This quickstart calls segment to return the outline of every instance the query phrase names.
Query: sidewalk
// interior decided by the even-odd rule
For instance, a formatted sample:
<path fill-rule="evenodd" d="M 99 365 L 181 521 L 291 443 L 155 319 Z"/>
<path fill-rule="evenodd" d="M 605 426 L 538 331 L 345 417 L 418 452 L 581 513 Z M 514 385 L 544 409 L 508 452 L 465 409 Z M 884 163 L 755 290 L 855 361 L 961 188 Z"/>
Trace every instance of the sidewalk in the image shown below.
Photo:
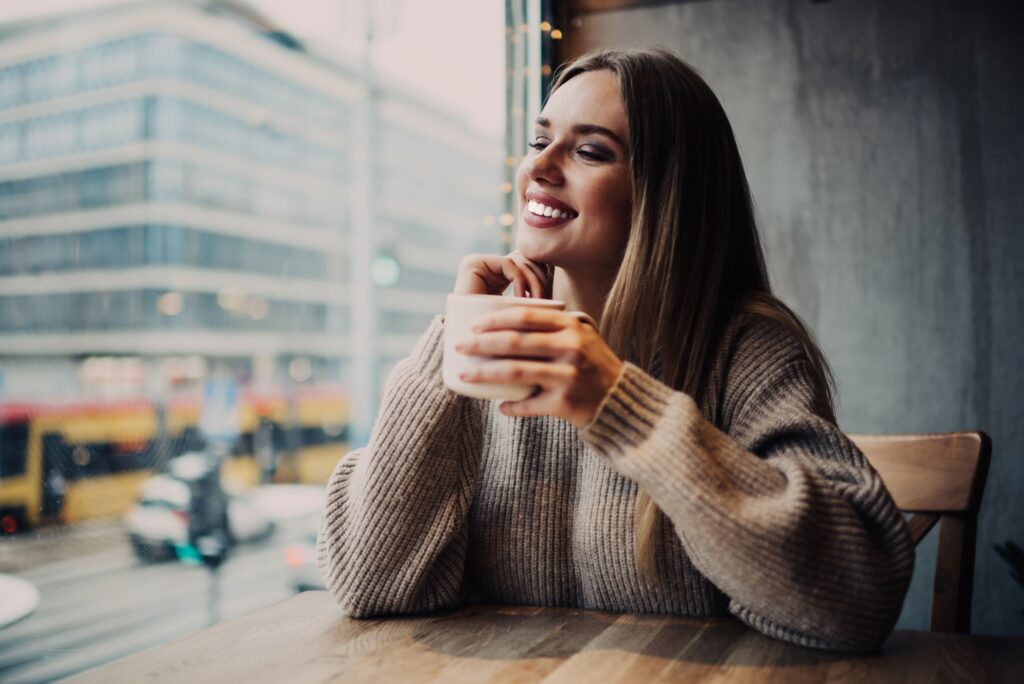
<path fill-rule="evenodd" d="M 70 558 L 78 558 L 125 545 L 127 538 L 123 523 L 119 518 L 78 522 L 72 525 L 45 527 L 12 536 L 0 537 L 0 573 L 15 574 L 43 565 Z"/>

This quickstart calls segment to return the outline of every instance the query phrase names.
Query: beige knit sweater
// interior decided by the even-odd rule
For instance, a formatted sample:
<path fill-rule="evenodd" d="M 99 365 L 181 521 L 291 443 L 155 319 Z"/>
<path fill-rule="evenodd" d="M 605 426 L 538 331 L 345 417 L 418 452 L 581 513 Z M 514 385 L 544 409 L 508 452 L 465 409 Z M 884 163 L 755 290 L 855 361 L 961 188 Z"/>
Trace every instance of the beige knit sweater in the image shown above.
<path fill-rule="evenodd" d="M 776 322 L 745 316 L 736 318 L 725 333 L 702 407 L 630 363 L 591 423 L 581 430 L 558 418 L 507 418 L 493 402 L 464 398 L 445 389 L 441 377 L 443 319 L 436 318 L 411 355 L 396 365 L 387 384 L 378 419 L 368 446 L 345 455 L 332 474 L 318 542 L 318 566 L 345 614 L 357 617 L 431 611 L 475 601 L 707 616 L 731 613 L 767 635 L 808 646 L 850 651 L 876 649 L 890 632 L 900 612 L 915 560 L 908 529 L 877 474 L 835 424 L 815 414 L 808 364 L 797 339 Z M 635 559 L 634 503 L 639 487 L 647 492 L 672 521 L 660 529 L 658 572 L 651 579 L 638 574 Z"/>

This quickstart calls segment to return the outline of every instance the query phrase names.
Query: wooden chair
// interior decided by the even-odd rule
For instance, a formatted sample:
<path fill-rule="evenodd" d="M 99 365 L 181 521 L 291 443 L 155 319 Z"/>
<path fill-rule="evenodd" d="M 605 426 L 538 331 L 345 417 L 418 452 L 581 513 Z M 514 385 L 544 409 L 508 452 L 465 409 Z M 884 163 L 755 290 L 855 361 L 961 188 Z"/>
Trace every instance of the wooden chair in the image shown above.
<path fill-rule="evenodd" d="M 879 473 L 901 511 L 912 513 L 909 523 L 916 546 L 936 523 L 940 523 L 932 606 L 931 631 L 970 633 L 977 519 L 991 455 L 991 440 L 983 431 L 916 435 L 849 435 Z"/>

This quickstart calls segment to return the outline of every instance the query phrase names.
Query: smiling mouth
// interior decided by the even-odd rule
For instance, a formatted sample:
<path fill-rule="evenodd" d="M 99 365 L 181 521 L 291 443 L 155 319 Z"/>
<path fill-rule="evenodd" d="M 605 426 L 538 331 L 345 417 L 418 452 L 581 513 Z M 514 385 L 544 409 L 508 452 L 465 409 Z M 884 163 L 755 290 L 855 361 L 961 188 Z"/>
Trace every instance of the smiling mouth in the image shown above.
<path fill-rule="evenodd" d="M 562 210 L 553 208 L 535 200 L 529 200 L 527 204 L 527 210 L 529 213 L 539 217 L 544 217 L 558 219 L 570 219 L 578 217 L 578 213 L 570 210 Z"/>

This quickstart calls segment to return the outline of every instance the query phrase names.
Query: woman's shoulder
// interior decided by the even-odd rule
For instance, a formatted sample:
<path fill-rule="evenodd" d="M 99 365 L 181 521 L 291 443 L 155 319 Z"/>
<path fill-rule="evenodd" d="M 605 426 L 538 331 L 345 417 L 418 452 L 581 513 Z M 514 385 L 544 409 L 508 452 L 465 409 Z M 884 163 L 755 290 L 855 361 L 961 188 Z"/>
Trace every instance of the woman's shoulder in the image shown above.
<path fill-rule="evenodd" d="M 784 311 L 764 313 L 744 311 L 733 316 L 725 327 L 715 365 L 719 402 L 719 415 L 726 423 L 752 399 L 769 393 L 777 399 L 788 392 L 795 392 L 805 397 L 808 407 L 821 416 L 834 420 L 827 385 L 828 380 L 817 368 L 813 350 L 804 345 L 815 344 L 798 320 L 791 318 Z"/>
<path fill-rule="evenodd" d="M 807 359 L 807 353 L 794 322 L 787 320 L 785 313 L 771 314 L 743 311 L 732 314 L 725 326 L 719 347 L 720 360 L 726 368 L 735 371 L 745 371 L 749 369 L 758 369 L 762 371 Z"/>

